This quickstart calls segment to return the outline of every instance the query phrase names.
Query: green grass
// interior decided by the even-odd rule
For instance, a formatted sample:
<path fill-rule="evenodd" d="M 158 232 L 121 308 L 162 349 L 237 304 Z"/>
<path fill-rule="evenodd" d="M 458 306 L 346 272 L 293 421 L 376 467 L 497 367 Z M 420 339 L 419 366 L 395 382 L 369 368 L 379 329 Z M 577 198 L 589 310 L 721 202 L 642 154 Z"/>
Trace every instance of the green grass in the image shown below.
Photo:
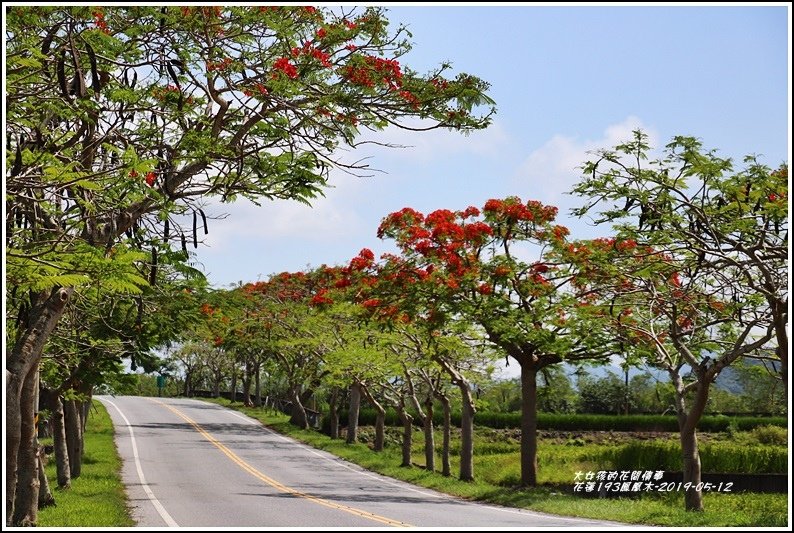
<path fill-rule="evenodd" d="M 113 440 L 113 427 L 109 416 L 104 406 L 95 399 L 86 427 L 84 454 L 81 477 L 72 480 L 71 489 L 61 490 L 57 488 L 54 456 L 45 468 L 57 505 L 43 509 L 39 513 L 38 525 L 48 527 L 118 527 L 135 525 L 129 514 L 126 495 L 120 478 L 121 462 Z"/>
<path fill-rule="evenodd" d="M 557 444 L 541 440 L 539 444 L 539 487 L 534 489 L 516 489 L 519 478 L 519 454 L 510 443 L 493 441 L 488 438 L 488 431 L 478 428 L 475 432 L 475 482 L 461 482 L 453 476 L 457 471 L 457 457 L 451 457 L 453 477 L 446 477 L 420 468 L 400 468 L 399 431 L 388 431 L 386 450 L 376 454 L 364 443 L 349 445 L 313 430 L 302 431 L 289 424 L 285 415 L 234 405 L 223 399 L 208 400 L 244 412 L 279 432 L 379 473 L 464 498 L 562 515 L 608 520 L 628 523 L 678 527 L 701 526 L 717 527 L 744 526 L 782 527 L 787 525 L 787 495 L 743 493 L 726 494 L 704 493 L 705 513 L 684 512 L 683 493 L 646 494 L 636 499 L 588 499 L 565 492 L 561 484 L 571 485 L 575 471 L 606 469 L 602 457 L 610 445 L 575 445 Z M 417 431 L 414 438 L 413 463 L 424 465 L 422 433 Z M 440 469 L 440 457 L 435 466 Z M 457 445 L 453 437 L 453 448 Z"/>

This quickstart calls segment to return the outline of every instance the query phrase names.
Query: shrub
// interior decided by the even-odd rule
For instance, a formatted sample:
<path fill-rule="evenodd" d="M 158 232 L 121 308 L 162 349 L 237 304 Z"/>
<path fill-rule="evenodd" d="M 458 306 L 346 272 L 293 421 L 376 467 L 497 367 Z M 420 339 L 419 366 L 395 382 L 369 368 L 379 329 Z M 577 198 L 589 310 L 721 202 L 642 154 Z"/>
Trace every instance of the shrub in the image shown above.
<path fill-rule="evenodd" d="M 776 426 L 768 425 L 762 425 L 764 426 L 759 426 L 752 430 L 753 437 L 761 444 L 785 446 L 787 443 L 787 429 Z"/>

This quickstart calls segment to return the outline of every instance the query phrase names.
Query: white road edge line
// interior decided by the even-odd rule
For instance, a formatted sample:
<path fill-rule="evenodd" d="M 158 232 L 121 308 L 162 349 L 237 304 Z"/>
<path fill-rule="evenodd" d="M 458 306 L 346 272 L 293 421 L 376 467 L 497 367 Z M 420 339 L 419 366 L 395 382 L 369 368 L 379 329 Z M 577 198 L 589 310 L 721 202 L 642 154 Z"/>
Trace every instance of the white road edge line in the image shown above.
<path fill-rule="evenodd" d="M 440 499 L 447 499 L 453 501 L 460 501 L 448 495 L 438 494 L 427 492 L 413 488 L 407 483 L 393 482 L 385 476 L 380 476 L 367 472 L 363 472 L 347 465 L 340 461 L 340 458 L 330 458 L 314 449 L 281 434 L 265 426 L 258 421 L 252 418 L 241 414 L 229 408 L 219 407 L 223 410 L 251 424 L 260 426 L 269 433 L 285 441 L 292 443 L 325 460 L 336 464 L 361 475 L 369 477 L 384 483 L 427 496 Z M 591 523 L 592 520 L 575 517 L 571 517 L 549 514 L 549 515 L 526 509 L 513 509 L 491 505 L 480 502 L 471 502 L 497 511 L 514 514 L 537 516 L 545 518 L 548 516 L 558 517 L 573 522 L 582 522 Z M 604 525 L 626 526 L 627 528 L 631 524 L 604 521 Z"/>
<path fill-rule="evenodd" d="M 139 458 L 136 441 L 131 423 L 117 405 L 113 402 L 101 397 L 100 401 L 107 403 L 115 408 L 126 424 L 128 429 L 132 446 L 132 451 L 137 472 L 142 487 L 144 491 L 161 517 L 169 527 L 180 527 L 156 497 L 146 481 Z"/>

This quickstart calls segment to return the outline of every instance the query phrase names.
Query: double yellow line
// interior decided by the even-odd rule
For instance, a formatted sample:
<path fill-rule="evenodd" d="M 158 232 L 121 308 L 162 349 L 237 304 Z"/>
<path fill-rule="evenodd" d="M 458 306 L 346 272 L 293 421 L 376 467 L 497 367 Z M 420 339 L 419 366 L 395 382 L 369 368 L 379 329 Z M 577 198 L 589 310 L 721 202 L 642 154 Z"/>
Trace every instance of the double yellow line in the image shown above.
<path fill-rule="evenodd" d="M 268 485 L 282 492 L 306 499 L 323 506 L 342 511 L 391 526 L 402 527 L 411 527 L 409 524 L 340 504 L 301 492 L 285 485 L 267 476 L 245 461 L 215 438 L 196 422 L 177 409 L 161 401 L 152 398 L 151 400 L 167 408 L 191 425 L 200 434 L 211 443 L 242 469 Z"/>

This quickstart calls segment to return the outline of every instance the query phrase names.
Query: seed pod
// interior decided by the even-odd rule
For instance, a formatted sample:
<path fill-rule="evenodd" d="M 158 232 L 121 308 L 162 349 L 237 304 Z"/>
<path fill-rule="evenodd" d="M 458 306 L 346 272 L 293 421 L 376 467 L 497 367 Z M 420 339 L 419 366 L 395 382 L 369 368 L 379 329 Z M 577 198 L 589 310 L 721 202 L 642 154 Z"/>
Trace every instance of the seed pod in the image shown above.
<path fill-rule="evenodd" d="M 153 247 L 151 252 L 152 256 L 152 260 L 150 273 L 149 278 L 149 285 L 154 286 L 156 282 L 157 267 L 158 257 L 156 248 Z"/>
<path fill-rule="evenodd" d="M 92 86 L 96 94 L 101 91 L 101 83 L 98 72 L 97 65 L 96 56 L 93 49 L 87 41 L 86 44 L 86 50 L 89 56 L 90 66 L 92 78 Z"/>
<path fill-rule="evenodd" d="M 169 239 L 169 228 L 170 230 L 169 224 L 169 220 L 167 217 L 164 223 L 164 240 L 166 243 Z"/>
<path fill-rule="evenodd" d="M 181 86 L 178 78 L 172 66 L 170 60 L 166 65 L 167 70 L 170 75 L 174 81 L 177 88 L 181 90 Z"/>
<path fill-rule="evenodd" d="M 199 212 L 202 218 L 204 230 L 204 235 L 208 234 L 207 219 L 205 214 L 203 210 L 199 209 Z"/>
<path fill-rule="evenodd" d="M 183 253 L 187 254 L 188 253 L 186 243 L 186 239 L 184 233 L 180 232 L 181 244 Z"/>
<path fill-rule="evenodd" d="M 22 164 L 21 146 L 20 146 L 19 142 L 16 147 L 15 157 L 13 165 L 10 174 L 11 177 L 17 176 L 21 172 Z"/>
<path fill-rule="evenodd" d="M 61 49 L 56 65 L 56 72 L 61 93 L 62 96 L 69 99 L 69 94 L 67 88 L 67 84 L 65 76 L 65 51 Z"/>
<path fill-rule="evenodd" d="M 197 242 L 197 215 L 196 211 L 193 211 L 193 242 L 194 248 L 197 248 L 198 243 Z"/>

